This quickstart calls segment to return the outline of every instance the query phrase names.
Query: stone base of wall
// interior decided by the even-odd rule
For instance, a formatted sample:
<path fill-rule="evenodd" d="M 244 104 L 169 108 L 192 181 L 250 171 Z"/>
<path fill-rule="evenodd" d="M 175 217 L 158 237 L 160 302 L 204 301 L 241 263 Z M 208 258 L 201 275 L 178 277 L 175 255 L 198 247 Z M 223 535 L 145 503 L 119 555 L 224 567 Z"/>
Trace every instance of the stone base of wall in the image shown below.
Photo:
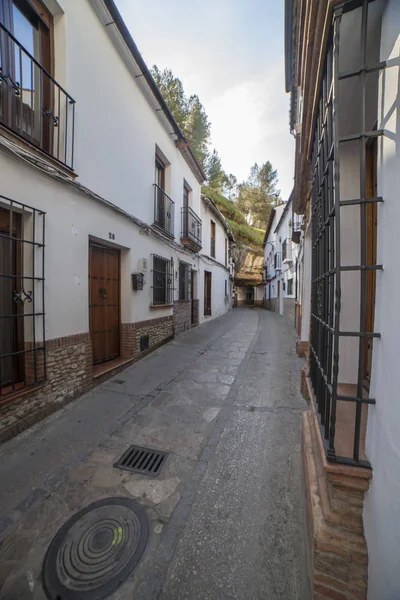
<path fill-rule="evenodd" d="M 178 335 L 190 329 L 191 327 L 191 322 L 192 304 L 190 300 L 180 300 L 174 302 L 173 311 L 174 321 L 175 335 Z"/>
<path fill-rule="evenodd" d="M 90 333 L 84 333 L 50 340 L 46 342 L 46 380 L 35 388 L 27 388 L 15 397 L 9 397 L 0 407 L 0 443 L 5 442 L 33 424 L 55 411 L 86 391 L 92 380 L 92 355 Z M 28 383 L 30 375 L 33 371 L 33 356 L 29 352 L 26 366 Z M 39 358 L 36 365 L 36 372 L 37 376 L 42 374 L 44 361 Z"/>
<path fill-rule="evenodd" d="M 295 328 L 295 299 L 291 298 L 283 298 L 283 315 L 291 326 Z"/>
<path fill-rule="evenodd" d="M 46 379 L 35 387 L 27 388 L 8 398 L 0 405 L 0 443 L 7 441 L 21 432 L 67 404 L 125 367 L 118 367 L 93 380 L 92 349 L 90 333 L 84 333 L 46 341 Z M 174 316 L 168 316 L 135 323 L 126 323 L 121 325 L 121 345 L 120 350 L 121 358 L 137 360 L 174 338 Z M 33 382 L 34 366 L 33 353 L 28 353 L 25 362 L 25 367 L 28 383 Z M 44 368 L 43 353 L 38 350 L 36 364 L 36 380 L 44 376 Z M 139 339 L 143 336 L 149 336 L 149 347 L 141 352 Z"/>
<path fill-rule="evenodd" d="M 362 515 L 364 494 L 368 488 L 372 472 L 366 469 L 329 463 L 326 459 L 317 417 L 312 402 L 312 410 L 303 414 L 303 453 L 307 502 L 308 532 L 311 574 L 314 596 L 315 600 L 367 600 L 368 554 L 363 529 Z"/>
<path fill-rule="evenodd" d="M 127 358 L 138 359 L 159 347 L 163 344 L 171 340 L 174 336 L 174 316 L 167 316 L 134 323 L 121 323 L 121 358 Z M 141 351 L 141 338 L 148 335 L 148 348 Z"/>

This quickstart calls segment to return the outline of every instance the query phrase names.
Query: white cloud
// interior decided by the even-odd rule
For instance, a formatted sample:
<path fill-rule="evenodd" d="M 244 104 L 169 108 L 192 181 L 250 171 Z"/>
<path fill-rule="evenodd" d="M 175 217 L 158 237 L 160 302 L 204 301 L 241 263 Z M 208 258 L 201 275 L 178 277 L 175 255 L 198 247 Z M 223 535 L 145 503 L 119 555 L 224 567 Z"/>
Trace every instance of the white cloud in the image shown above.
<path fill-rule="evenodd" d="M 268 159 L 278 171 L 279 181 L 283 199 L 287 199 L 293 184 L 294 141 L 289 132 L 288 117 L 288 98 L 283 90 L 283 68 L 278 64 L 257 76 L 226 89 L 223 94 L 208 102 L 206 108 L 211 122 L 212 143 L 218 150 L 225 170 L 234 174 L 241 180 L 247 177 L 251 166 L 254 162 L 263 163 Z"/>

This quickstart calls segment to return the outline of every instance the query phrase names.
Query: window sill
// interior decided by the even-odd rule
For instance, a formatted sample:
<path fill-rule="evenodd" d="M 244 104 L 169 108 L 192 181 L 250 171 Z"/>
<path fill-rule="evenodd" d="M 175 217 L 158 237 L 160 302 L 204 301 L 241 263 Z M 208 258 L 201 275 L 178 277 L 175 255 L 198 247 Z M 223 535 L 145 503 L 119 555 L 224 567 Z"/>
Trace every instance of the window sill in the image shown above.
<path fill-rule="evenodd" d="M 153 310 L 171 308 L 173 308 L 173 303 L 169 303 L 167 304 L 150 304 L 150 309 Z"/>
<path fill-rule="evenodd" d="M 57 169 L 75 179 L 79 176 L 77 173 L 42 150 L 21 136 L 9 129 L 4 125 L 0 123 L 0 136 L 5 138 L 15 144 L 19 148 L 29 153 L 31 156 L 31 160 L 34 161 L 36 157 L 38 157 Z M 30 157 L 27 157 L 28 162 Z"/>

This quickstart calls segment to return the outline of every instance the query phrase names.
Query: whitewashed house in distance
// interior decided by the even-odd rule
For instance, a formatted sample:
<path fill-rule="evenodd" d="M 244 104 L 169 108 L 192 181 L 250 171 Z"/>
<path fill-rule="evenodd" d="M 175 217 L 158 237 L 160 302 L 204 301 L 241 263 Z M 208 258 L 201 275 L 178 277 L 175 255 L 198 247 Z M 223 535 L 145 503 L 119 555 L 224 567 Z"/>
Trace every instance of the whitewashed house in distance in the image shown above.
<path fill-rule="evenodd" d="M 272 209 L 263 242 L 264 252 L 265 278 L 265 288 L 264 307 L 277 312 L 288 320 L 290 324 L 295 325 L 296 315 L 298 252 L 298 247 L 300 224 L 294 218 L 292 211 L 292 194 L 288 201 Z"/>
<path fill-rule="evenodd" d="M 84 391 L 126 363 L 133 361 L 204 319 L 203 299 L 207 296 L 209 318 L 228 310 L 226 284 L 230 270 L 222 249 L 234 238 L 215 216 L 217 243 L 215 260 L 206 261 L 199 253 L 211 254 L 209 222 L 203 235 L 201 213 L 210 210 L 207 201 L 202 208 L 201 186 L 205 176 L 188 143 L 169 110 L 112 0 L 0 0 L 0 441 L 5 440 Z"/>

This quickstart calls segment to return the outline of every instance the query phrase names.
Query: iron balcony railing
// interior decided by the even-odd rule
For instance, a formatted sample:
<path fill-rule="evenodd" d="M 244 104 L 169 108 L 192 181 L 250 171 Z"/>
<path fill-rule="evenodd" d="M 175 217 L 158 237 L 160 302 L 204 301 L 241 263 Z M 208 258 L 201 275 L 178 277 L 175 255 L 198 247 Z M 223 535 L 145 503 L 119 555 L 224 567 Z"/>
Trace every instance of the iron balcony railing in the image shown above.
<path fill-rule="evenodd" d="M 292 260 L 292 241 L 290 238 L 286 238 L 288 239 L 285 239 L 282 245 L 282 260 L 284 263 L 287 262 L 291 262 Z"/>
<path fill-rule="evenodd" d="M 281 254 L 280 252 L 276 252 L 274 256 L 274 269 L 276 270 L 280 270 L 282 267 Z"/>
<path fill-rule="evenodd" d="M 24 139 L 67 167 L 73 170 L 74 156 L 74 137 L 75 101 L 0 22 L 0 123 Z"/>
<path fill-rule="evenodd" d="M 174 238 L 174 201 L 156 184 L 154 184 L 154 224 L 160 228 L 171 237 Z"/>
<path fill-rule="evenodd" d="M 293 232 L 299 232 L 301 231 L 302 221 L 300 220 L 296 220 L 298 221 L 294 221 L 293 226 Z"/>
<path fill-rule="evenodd" d="M 188 239 L 192 241 L 195 245 L 201 248 L 202 244 L 202 221 L 198 216 L 191 208 L 187 206 L 182 208 L 181 212 L 182 220 L 182 230 L 181 235 L 182 239 Z"/>
<path fill-rule="evenodd" d="M 214 238 L 210 238 L 210 256 L 214 258 L 215 258 L 215 240 Z"/>

